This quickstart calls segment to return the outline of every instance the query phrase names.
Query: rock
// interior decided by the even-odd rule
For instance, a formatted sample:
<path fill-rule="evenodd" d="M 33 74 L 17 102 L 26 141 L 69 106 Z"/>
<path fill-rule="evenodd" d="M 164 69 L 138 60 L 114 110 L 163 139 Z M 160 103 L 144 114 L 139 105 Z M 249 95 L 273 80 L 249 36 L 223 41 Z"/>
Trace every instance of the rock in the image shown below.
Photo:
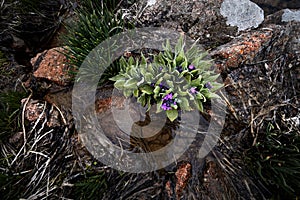
<path fill-rule="evenodd" d="M 235 36 L 237 32 L 237 28 L 226 25 L 225 18 L 221 15 L 220 10 L 222 0 L 196 0 L 198 1 L 184 0 L 180 1 L 174 0 L 156 0 L 155 4 L 150 5 L 149 1 L 143 0 L 145 1 L 138 1 L 128 9 L 126 14 L 124 15 L 125 21 L 134 22 L 136 27 L 161 27 L 170 29 L 176 31 L 183 32 L 194 39 L 199 39 L 199 42 L 205 46 L 205 48 L 211 48 L 227 42 L 231 40 L 231 36 Z"/>
<path fill-rule="evenodd" d="M 181 196 L 183 191 L 186 187 L 189 179 L 191 176 L 191 168 L 192 168 L 191 164 L 187 163 L 184 163 L 178 168 L 175 174 L 177 179 L 176 186 L 176 190 L 175 188 L 176 194 L 177 199 L 180 199 Z"/>
<path fill-rule="evenodd" d="M 227 18 L 226 24 L 234 26 L 237 26 L 239 31 L 254 27 L 255 28 L 259 26 L 262 22 L 264 19 L 264 13 L 262 9 L 254 3 L 248 0 L 224 0 L 224 1 L 221 6 L 221 10 L 220 10 L 222 15 Z"/>
<path fill-rule="evenodd" d="M 290 99 L 296 107 L 297 103 L 294 101 L 296 92 L 299 88 L 299 71 L 297 67 L 300 63 L 300 50 L 299 52 L 300 41 L 299 22 L 282 23 L 279 16 L 282 15 L 282 12 L 276 12 L 272 17 L 268 17 L 267 21 L 272 18 L 272 23 L 277 23 L 279 19 L 279 24 L 265 24 L 257 30 L 252 30 L 244 33 L 227 44 L 219 47 L 214 51 L 211 52 L 216 61 L 217 65 L 222 73 L 227 85 L 226 89 L 232 112 L 235 116 L 236 120 L 243 124 L 247 124 L 260 117 L 267 117 L 275 109 L 285 101 L 284 99 Z M 289 108 L 288 117 L 295 117 L 296 110 Z M 223 131 L 226 132 L 226 127 Z M 229 131 L 228 132 L 234 132 L 233 130 Z"/>
<path fill-rule="evenodd" d="M 24 41 L 24 40 L 21 39 L 13 35 L 12 34 L 13 43 L 12 41 L 11 47 L 12 49 L 17 50 L 26 49 L 26 45 Z"/>
<path fill-rule="evenodd" d="M 182 163 L 177 169 L 176 174 L 175 172 L 176 180 L 175 190 L 176 198 L 177 200 L 181 199 L 183 191 L 184 191 L 191 176 L 191 169 L 192 167 L 190 163 Z M 170 199 L 171 198 L 175 195 L 174 194 L 172 187 L 171 181 L 167 181 L 165 187 L 167 193 Z"/>
<path fill-rule="evenodd" d="M 45 118 L 46 112 L 45 114 L 44 108 L 45 104 L 37 100 L 34 100 L 30 99 L 26 106 L 25 111 L 25 117 L 28 121 L 32 122 L 35 121 L 40 118 L 41 119 Z M 23 105 L 27 100 L 28 99 L 23 99 L 22 102 Z"/>
<path fill-rule="evenodd" d="M 300 1 L 298 0 L 253 0 L 251 1 L 255 3 L 259 6 L 265 11 L 265 16 L 269 15 L 270 14 L 274 13 L 278 11 L 286 8 L 295 9 L 299 9 L 300 7 Z"/>
<path fill-rule="evenodd" d="M 211 52 L 212 57 L 217 59 L 218 66 L 221 71 L 232 68 L 237 68 L 242 63 L 251 63 L 254 59 L 257 53 L 265 47 L 271 39 L 274 33 L 269 29 L 260 29 L 262 30 L 252 31 L 243 34 L 229 43 L 225 45 L 220 46 L 215 50 Z"/>
<path fill-rule="evenodd" d="M 282 21 L 287 22 L 291 21 L 295 21 L 300 22 L 300 10 L 297 10 L 293 11 L 289 9 L 285 9 L 283 14 L 282 17 Z"/>
<path fill-rule="evenodd" d="M 63 52 L 65 52 L 65 48 L 61 47 L 57 47 L 52 49 L 43 51 L 43 52 L 38 54 L 33 58 L 31 59 L 31 63 L 33 67 L 35 70 L 33 75 L 37 78 L 46 79 L 57 84 L 62 85 L 68 85 L 71 77 L 68 73 L 69 66 L 67 64 L 67 59 Z"/>
<path fill-rule="evenodd" d="M 33 124 L 41 124 L 36 127 L 39 127 L 37 128 L 44 127 L 44 125 L 40 125 L 46 121 L 45 125 L 52 128 L 55 127 L 60 127 L 64 125 L 61 119 L 61 114 L 57 109 L 55 106 L 51 105 L 44 101 L 44 102 L 37 100 L 30 99 L 26 105 L 25 112 L 25 119 L 26 119 Z M 23 99 L 22 101 L 23 107 L 27 100 L 28 99 Z"/>

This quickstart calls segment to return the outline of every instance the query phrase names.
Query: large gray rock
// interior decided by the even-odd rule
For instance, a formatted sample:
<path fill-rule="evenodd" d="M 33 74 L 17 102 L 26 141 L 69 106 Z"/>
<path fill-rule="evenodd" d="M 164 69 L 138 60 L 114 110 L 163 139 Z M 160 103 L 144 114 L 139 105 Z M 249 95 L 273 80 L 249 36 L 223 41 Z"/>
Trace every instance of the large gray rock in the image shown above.
<path fill-rule="evenodd" d="M 244 30 L 252 27 L 256 28 L 261 24 L 264 19 L 264 12 L 259 6 L 252 2 L 248 0 L 224 0 L 224 1 L 221 6 L 221 10 L 220 11 L 223 16 L 227 18 L 226 22 L 228 25 L 237 26 L 239 31 L 240 30 Z"/>
<path fill-rule="evenodd" d="M 134 23 L 136 27 L 164 27 L 176 31 L 183 32 L 194 39 L 199 39 L 200 41 L 207 49 L 215 47 L 230 41 L 237 33 L 237 27 L 232 27 L 226 24 L 225 19 L 220 13 L 220 9 L 222 0 L 196 0 L 198 1 L 184 0 L 180 1 L 176 0 L 141 0 L 131 6 L 124 15 L 126 20 Z"/>

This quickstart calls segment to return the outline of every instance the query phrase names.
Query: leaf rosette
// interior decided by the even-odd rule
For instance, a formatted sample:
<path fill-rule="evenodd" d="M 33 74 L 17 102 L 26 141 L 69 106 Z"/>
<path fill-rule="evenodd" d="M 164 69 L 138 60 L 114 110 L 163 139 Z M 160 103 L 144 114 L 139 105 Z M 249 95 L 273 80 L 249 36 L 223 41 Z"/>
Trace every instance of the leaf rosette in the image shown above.
<path fill-rule="evenodd" d="M 163 51 L 156 55 L 153 55 L 153 60 L 141 54 L 140 59 L 135 59 L 132 57 L 125 59 L 124 57 L 120 58 L 121 69 L 119 74 L 110 79 L 115 81 L 114 85 L 117 89 L 123 91 L 124 97 L 129 97 L 133 96 L 137 98 L 137 101 L 149 111 L 151 107 L 156 104 L 157 112 L 165 111 L 167 116 L 170 121 L 174 121 L 179 116 L 179 111 L 190 111 L 196 109 L 203 113 L 203 104 L 213 98 L 220 98 L 216 93 L 223 85 L 216 81 L 219 76 L 211 68 L 212 64 L 212 60 L 205 59 L 207 53 L 200 50 L 194 46 L 186 50 L 184 40 L 181 36 L 173 49 L 168 40 L 163 47 Z"/>

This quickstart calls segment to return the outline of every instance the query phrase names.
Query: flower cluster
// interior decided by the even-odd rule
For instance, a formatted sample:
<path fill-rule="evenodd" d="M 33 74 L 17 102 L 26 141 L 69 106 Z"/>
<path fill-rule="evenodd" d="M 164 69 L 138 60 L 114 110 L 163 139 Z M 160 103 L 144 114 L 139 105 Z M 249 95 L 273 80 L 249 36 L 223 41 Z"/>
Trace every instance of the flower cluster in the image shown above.
<path fill-rule="evenodd" d="M 135 96 L 142 106 L 146 106 L 149 110 L 151 106 L 157 104 L 157 112 L 164 111 L 169 119 L 172 121 L 178 117 L 178 110 L 185 111 L 189 111 L 197 109 L 202 112 L 203 110 L 203 103 L 212 98 L 216 98 L 219 96 L 215 92 L 222 87 L 222 84 L 217 83 L 216 80 L 219 75 L 210 70 L 212 64 L 210 60 L 203 60 L 206 54 L 193 47 L 186 51 L 184 49 L 185 43 L 183 42 L 183 38 L 180 38 L 173 51 L 168 41 L 164 47 L 164 51 L 154 56 L 152 62 L 149 63 L 149 60 L 142 55 L 140 61 L 135 61 L 132 57 L 127 60 L 121 58 L 122 69 L 119 74 L 111 79 L 115 82 L 114 86 L 123 92 L 126 97 Z"/>
<path fill-rule="evenodd" d="M 166 110 L 170 110 L 174 108 L 176 108 L 177 104 L 176 106 L 176 101 L 177 100 L 173 99 L 173 95 L 173 94 L 171 93 L 167 94 L 164 98 L 163 96 L 161 108 L 166 111 Z"/>

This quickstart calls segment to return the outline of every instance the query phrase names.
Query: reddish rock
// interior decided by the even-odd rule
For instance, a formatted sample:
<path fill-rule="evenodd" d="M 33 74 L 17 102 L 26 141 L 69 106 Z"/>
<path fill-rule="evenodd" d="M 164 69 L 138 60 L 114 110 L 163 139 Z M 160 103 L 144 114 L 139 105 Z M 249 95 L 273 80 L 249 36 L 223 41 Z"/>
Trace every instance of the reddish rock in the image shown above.
<path fill-rule="evenodd" d="M 62 47 L 58 47 L 49 50 L 45 50 L 44 52 L 38 54 L 33 58 L 31 59 L 31 63 L 36 70 L 35 69 L 34 75 L 37 78 L 42 78 L 47 79 L 57 84 L 62 85 L 66 85 L 69 83 L 70 77 L 68 73 L 68 70 L 67 59 L 65 55 L 62 54 L 66 50 Z"/>
<path fill-rule="evenodd" d="M 271 40 L 273 33 L 271 29 L 261 29 L 263 30 L 249 32 L 244 34 L 225 45 L 223 45 L 211 53 L 214 58 L 218 61 L 217 67 L 222 71 L 229 68 L 236 68 L 242 63 L 251 63 L 254 59 L 256 55 L 261 49 L 265 45 Z"/>
<path fill-rule="evenodd" d="M 26 104 L 25 113 L 25 117 L 28 121 L 32 122 L 36 120 L 40 117 L 42 120 L 45 116 L 45 113 L 44 108 L 45 104 L 41 102 L 37 101 L 39 100 L 34 100 L 30 99 L 28 103 Z M 27 100 L 23 98 L 22 102 L 23 106 Z"/>
<path fill-rule="evenodd" d="M 111 107 L 112 100 L 111 98 L 107 98 L 105 99 L 97 99 L 95 105 L 95 109 L 97 113 L 101 113 L 106 111 L 110 109 Z"/>
<path fill-rule="evenodd" d="M 177 199 L 180 199 L 181 196 L 184 189 L 185 189 L 189 179 L 191 176 L 191 164 L 187 163 L 184 163 L 178 168 L 175 174 L 177 179 L 176 186 L 175 190 Z"/>
<path fill-rule="evenodd" d="M 172 196 L 173 191 L 172 193 L 172 191 L 171 182 L 169 181 L 168 180 L 165 186 L 165 188 L 170 199 Z"/>
<path fill-rule="evenodd" d="M 34 100 L 30 99 L 26 105 L 25 110 L 25 119 L 26 119 L 30 122 L 36 123 L 38 121 L 44 121 L 46 117 L 46 126 L 51 127 L 57 127 L 62 126 L 62 122 L 60 114 L 58 110 L 52 104 L 52 108 L 49 110 L 48 104 L 44 101 L 44 102 L 38 100 Z M 23 99 L 22 102 L 23 106 L 25 106 L 25 101 L 26 103 L 27 99 Z"/>
<path fill-rule="evenodd" d="M 185 163 L 181 165 L 180 165 L 177 170 L 175 174 L 176 178 L 176 185 L 175 187 L 176 199 L 180 199 L 184 190 L 186 187 L 189 180 L 191 176 L 191 169 L 192 167 L 190 163 Z M 168 181 L 165 186 L 165 187 L 167 193 L 170 198 L 174 195 L 173 194 L 171 183 L 172 182 Z"/>

